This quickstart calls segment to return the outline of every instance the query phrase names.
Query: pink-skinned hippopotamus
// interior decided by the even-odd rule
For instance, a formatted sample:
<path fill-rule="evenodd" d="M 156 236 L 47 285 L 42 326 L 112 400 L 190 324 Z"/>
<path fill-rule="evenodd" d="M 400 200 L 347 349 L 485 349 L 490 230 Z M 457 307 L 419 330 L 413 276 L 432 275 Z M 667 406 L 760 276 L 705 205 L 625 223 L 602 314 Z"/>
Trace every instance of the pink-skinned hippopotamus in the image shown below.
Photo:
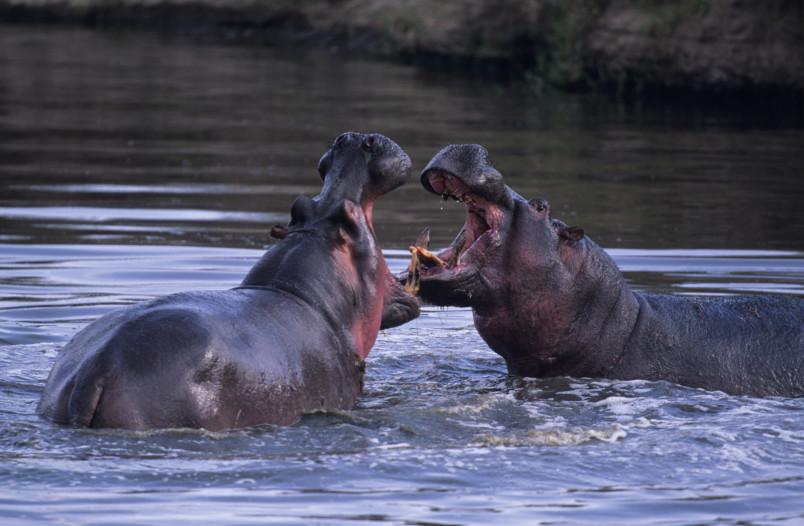
<path fill-rule="evenodd" d="M 362 389 L 364 363 L 381 327 L 394 327 L 419 315 L 418 301 L 404 291 L 388 272 L 371 220 L 375 199 L 405 183 L 412 165 L 406 153 L 390 139 L 378 134 L 345 133 L 337 138 L 317 165 L 324 186 L 317 197 L 301 196 L 293 203 L 289 225 L 274 228 L 273 235 L 282 239 L 270 247 L 237 288 L 231 290 L 177 293 L 109 313 L 82 329 L 58 354 L 39 404 L 38 412 L 57 423 L 98 428 L 202 428 L 217 430 L 265 424 L 287 425 L 298 421 L 305 412 L 351 409 Z"/>
<path fill-rule="evenodd" d="M 450 145 L 438 153 L 423 170 L 420 180 L 427 191 L 463 202 L 466 212 L 465 224 L 449 248 L 435 255 L 421 248 L 411 247 L 418 256 L 418 292 L 425 301 L 438 305 L 471 306 L 477 331 L 493 351 L 504 357 L 510 374 L 534 377 L 563 376 L 658 380 L 733 394 L 795 396 L 804 395 L 804 299 L 763 296 L 697 297 L 637 293 L 631 290 L 613 260 L 580 229 L 552 218 L 547 201 L 539 199 L 526 200 L 504 184 L 502 174 L 492 166 L 486 150 L 478 145 Z"/>

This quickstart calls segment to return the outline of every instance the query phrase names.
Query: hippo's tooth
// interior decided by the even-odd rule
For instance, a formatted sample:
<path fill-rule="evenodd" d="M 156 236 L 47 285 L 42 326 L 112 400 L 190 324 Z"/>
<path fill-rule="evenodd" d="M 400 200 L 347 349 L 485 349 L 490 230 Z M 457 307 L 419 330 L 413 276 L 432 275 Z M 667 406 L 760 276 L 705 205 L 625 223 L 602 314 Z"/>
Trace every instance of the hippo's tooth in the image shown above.
<path fill-rule="evenodd" d="M 438 267 L 443 267 L 447 264 L 435 254 L 424 248 L 410 245 L 409 250 L 411 253 L 411 261 L 408 267 L 408 276 L 404 287 L 407 292 L 412 295 L 416 295 L 420 288 L 420 280 L 421 276 L 420 272 L 422 260 L 426 260 L 435 263 Z"/>
<path fill-rule="evenodd" d="M 418 294 L 420 287 L 420 263 L 418 257 L 418 252 L 415 247 L 411 246 L 410 248 L 411 256 L 411 261 L 408 267 L 408 275 L 403 289 L 408 293 L 414 296 Z"/>
<path fill-rule="evenodd" d="M 423 248 L 428 250 L 430 241 L 430 227 L 425 227 L 420 233 L 415 241 L 414 246 Z"/>
<path fill-rule="evenodd" d="M 444 267 L 447 263 L 443 260 L 437 255 L 424 248 L 420 247 L 412 247 L 414 246 L 408 248 L 412 253 L 415 252 L 419 261 L 427 261 L 435 264 L 440 267 Z"/>
<path fill-rule="evenodd" d="M 451 256 L 449 260 L 446 265 L 449 268 L 455 267 L 459 263 L 461 254 L 462 254 L 465 248 L 466 229 L 464 225 L 453 241 L 451 245 Z"/>
<path fill-rule="evenodd" d="M 444 266 L 444 262 L 439 257 L 428 250 L 430 239 L 430 228 L 426 226 L 418 236 L 414 245 L 408 247 L 411 254 L 411 261 L 408 267 L 408 276 L 404 286 L 405 290 L 410 294 L 415 296 L 418 292 L 420 288 L 420 271 L 422 259 L 435 262 L 439 266 Z"/>

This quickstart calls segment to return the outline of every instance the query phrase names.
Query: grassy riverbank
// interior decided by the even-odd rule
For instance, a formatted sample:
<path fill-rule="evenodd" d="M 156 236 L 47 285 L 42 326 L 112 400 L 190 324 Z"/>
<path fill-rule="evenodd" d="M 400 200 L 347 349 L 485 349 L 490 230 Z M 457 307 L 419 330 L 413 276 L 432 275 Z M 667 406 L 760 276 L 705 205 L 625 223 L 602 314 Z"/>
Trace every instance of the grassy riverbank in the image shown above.
<path fill-rule="evenodd" d="M 526 77 L 536 85 L 552 85 L 567 89 L 611 89 L 623 91 L 675 90 L 685 92 L 804 92 L 804 6 L 796 0 L 770 0 L 759 2 L 740 0 L 678 0 L 672 3 L 658 0 L 533 0 L 437 2 L 426 0 L 65 0 L 0 0 L 0 19 L 11 22 L 66 22 L 105 26 L 142 26 L 171 32 L 286 45 L 323 46 L 347 52 L 436 62 L 440 65 L 489 65 Z"/>

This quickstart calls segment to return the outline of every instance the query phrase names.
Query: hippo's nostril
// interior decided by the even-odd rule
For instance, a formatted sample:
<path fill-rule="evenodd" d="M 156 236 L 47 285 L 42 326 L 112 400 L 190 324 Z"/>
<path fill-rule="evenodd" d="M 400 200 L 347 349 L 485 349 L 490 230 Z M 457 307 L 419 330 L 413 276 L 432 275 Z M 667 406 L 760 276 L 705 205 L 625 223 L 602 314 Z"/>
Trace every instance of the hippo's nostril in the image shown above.
<path fill-rule="evenodd" d="M 370 149 L 374 146 L 375 142 L 375 138 L 374 135 L 368 135 L 364 141 L 364 147 L 368 149 Z"/>

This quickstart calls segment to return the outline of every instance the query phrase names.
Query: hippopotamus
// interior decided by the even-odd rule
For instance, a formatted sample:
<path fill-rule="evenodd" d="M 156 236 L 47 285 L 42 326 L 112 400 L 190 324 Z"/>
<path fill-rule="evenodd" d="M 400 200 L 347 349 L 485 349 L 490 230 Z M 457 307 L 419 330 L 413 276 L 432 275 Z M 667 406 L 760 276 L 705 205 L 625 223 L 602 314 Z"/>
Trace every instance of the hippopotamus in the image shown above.
<path fill-rule="evenodd" d="M 106 314 L 78 332 L 57 355 L 38 407 L 40 414 L 60 424 L 98 428 L 201 428 L 219 430 L 264 424 L 287 425 L 298 421 L 304 413 L 351 409 L 361 391 L 365 361 L 381 327 L 394 327 L 419 315 L 418 300 L 405 292 L 389 272 L 376 238 L 371 216 L 376 198 L 402 185 L 410 173 L 411 160 L 395 142 L 379 134 L 346 133 L 339 136 L 320 160 L 317 168 L 324 185 L 317 197 L 299 196 L 292 205 L 290 223 L 272 229 L 279 241 L 269 247 L 238 287 L 223 291 L 200 291 L 172 294 Z"/>
<path fill-rule="evenodd" d="M 477 331 L 492 350 L 504 358 L 510 374 L 533 377 L 571 376 L 596 378 L 662 380 L 696 388 L 723 391 L 730 394 L 804 396 L 804 301 L 797 298 L 762 296 L 694 297 L 633 292 L 612 259 L 580 229 L 553 218 L 547 200 L 539 198 L 527 200 L 503 183 L 502 175 L 491 163 L 486 150 L 480 145 L 450 145 L 439 152 L 423 169 L 420 182 L 430 193 L 464 202 L 466 223 L 450 246 L 436 255 L 421 247 L 410 247 L 418 258 L 418 291 L 422 299 L 436 305 L 471 306 Z"/>

